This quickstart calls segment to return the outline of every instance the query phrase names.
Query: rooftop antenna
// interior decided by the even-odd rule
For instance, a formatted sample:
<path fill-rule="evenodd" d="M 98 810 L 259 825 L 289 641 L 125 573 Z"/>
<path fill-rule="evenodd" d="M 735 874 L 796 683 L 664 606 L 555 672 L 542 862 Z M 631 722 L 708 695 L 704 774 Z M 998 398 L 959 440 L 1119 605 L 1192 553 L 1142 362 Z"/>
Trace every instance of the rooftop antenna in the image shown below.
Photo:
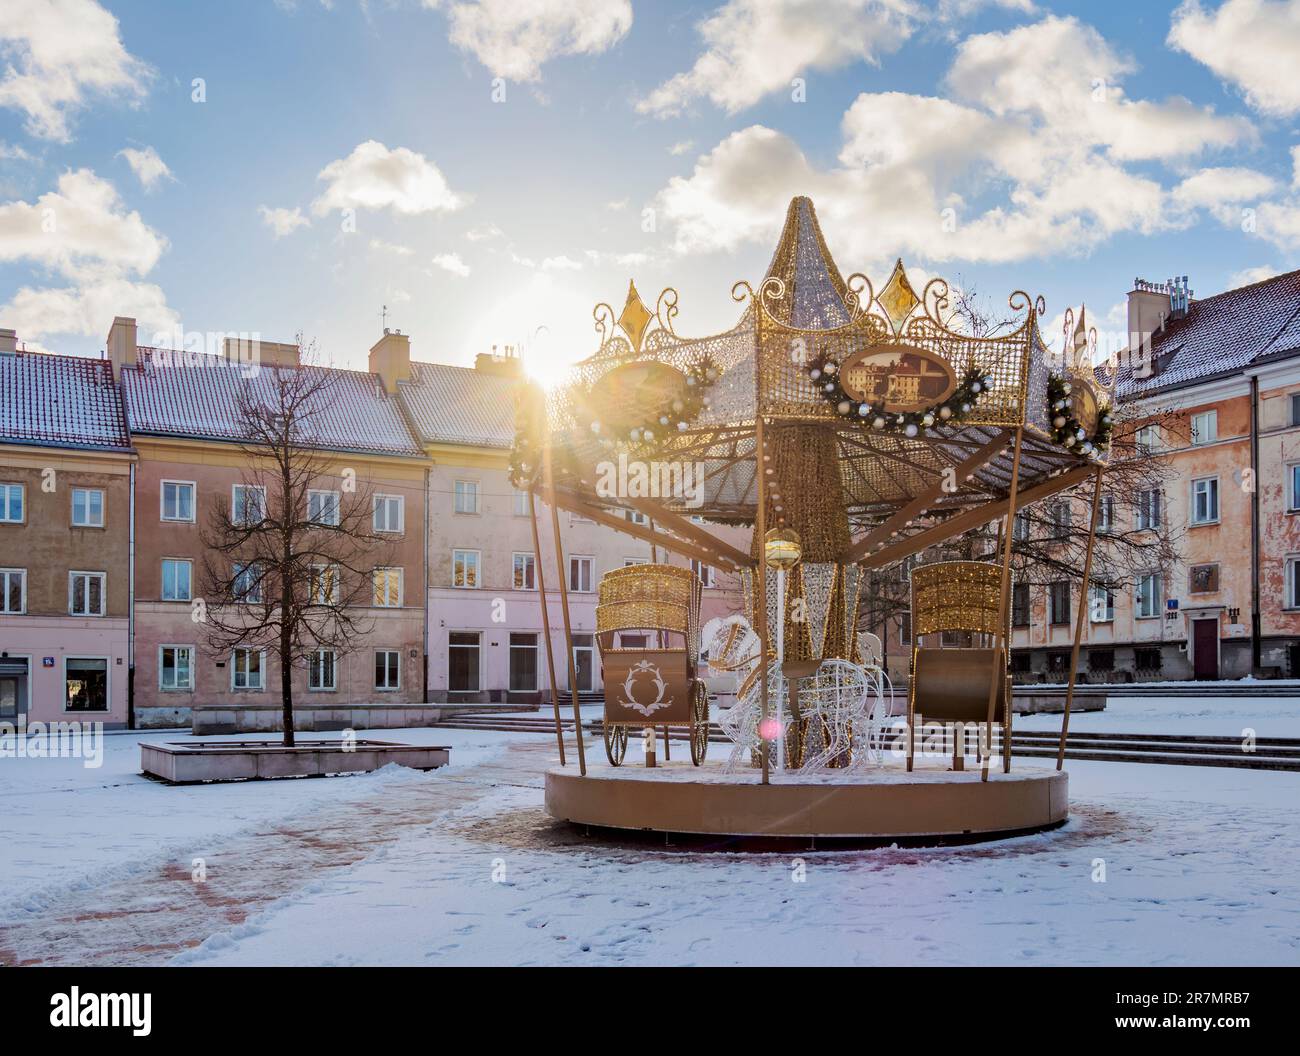
<path fill-rule="evenodd" d="M 386 324 L 388 310 L 386 304 L 381 304 L 381 325 L 383 332 L 387 333 L 387 322 Z"/>

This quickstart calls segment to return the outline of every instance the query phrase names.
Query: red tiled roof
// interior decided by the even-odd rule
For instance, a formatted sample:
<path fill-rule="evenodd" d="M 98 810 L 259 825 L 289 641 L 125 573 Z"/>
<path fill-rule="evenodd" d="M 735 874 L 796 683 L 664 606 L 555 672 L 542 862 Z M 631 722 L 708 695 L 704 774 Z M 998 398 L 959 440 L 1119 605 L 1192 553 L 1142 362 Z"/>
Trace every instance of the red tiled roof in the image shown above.
<path fill-rule="evenodd" d="M 0 442 L 66 447 L 127 450 L 131 446 L 120 396 L 109 361 L 24 351 L 0 354 Z"/>
<path fill-rule="evenodd" d="M 1121 399 L 1135 399 L 1162 390 L 1177 388 L 1239 371 L 1252 364 L 1300 352 L 1300 269 L 1190 303 L 1186 317 L 1168 320 L 1152 337 L 1153 376 L 1136 379 L 1126 356 L 1118 378 L 1117 393 Z"/>
<path fill-rule="evenodd" d="M 312 422 L 314 434 L 304 440 L 323 449 L 403 455 L 422 455 L 420 444 L 407 427 L 396 399 L 386 393 L 378 376 L 364 372 L 315 367 L 287 368 L 262 367 L 255 372 L 217 356 L 142 350 L 140 364 L 122 372 L 127 419 L 133 433 L 238 441 L 244 434 L 237 415 L 237 395 L 243 385 L 259 387 L 270 397 L 274 371 L 284 369 L 325 370 L 332 379 L 321 395 L 328 401 Z"/>

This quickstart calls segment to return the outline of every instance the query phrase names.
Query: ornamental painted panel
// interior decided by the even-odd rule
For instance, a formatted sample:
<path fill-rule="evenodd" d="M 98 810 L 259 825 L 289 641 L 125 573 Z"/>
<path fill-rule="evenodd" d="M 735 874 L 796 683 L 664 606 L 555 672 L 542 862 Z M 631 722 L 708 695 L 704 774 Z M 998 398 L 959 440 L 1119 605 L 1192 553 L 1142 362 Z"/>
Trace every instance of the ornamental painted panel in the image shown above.
<path fill-rule="evenodd" d="M 606 650 L 603 655 L 605 703 L 605 717 L 608 722 L 642 725 L 670 723 L 685 723 L 690 721 L 690 683 L 685 650 L 676 649 L 638 649 L 625 651 Z"/>
<path fill-rule="evenodd" d="M 878 344 L 850 355 L 841 368 L 841 385 L 854 400 L 883 405 L 886 412 L 903 413 L 924 410 L 940 403 L 953 393 L 958 384 L 956 376 L 947 362 L 938 355 L 917 347 L 903 344 Z"/>

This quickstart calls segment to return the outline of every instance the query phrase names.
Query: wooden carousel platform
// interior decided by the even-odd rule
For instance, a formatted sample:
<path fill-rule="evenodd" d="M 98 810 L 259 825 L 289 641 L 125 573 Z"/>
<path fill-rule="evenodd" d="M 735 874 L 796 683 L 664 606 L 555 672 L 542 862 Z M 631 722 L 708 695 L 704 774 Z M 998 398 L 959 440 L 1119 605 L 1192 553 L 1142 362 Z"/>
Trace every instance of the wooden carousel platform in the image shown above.
<path fill-rule="evenodd" d="M 545 775 L 545 805 L 551 817 L 573 823 L 618 829 L 706 835 L 866 839 L 926 837 L 991 838 L 1049 828 L 1063 823 L 1068 818 L 1068 774 L 1051 769 L 1021 766 L 1005 775 L 998 766 L 983 783 L 978 767 L 961 771 L 919 767 L 909 774 L 899 762 L 851 773 L 773 774 L 770 785 L 762 786 L 756 769 L 727 774 L 719 761 L 697 767 L 676 760 L 650 769 L 630 762 L 624 766 L 590 765 L 584 778 L 575 766 L 551 768 Z"/>

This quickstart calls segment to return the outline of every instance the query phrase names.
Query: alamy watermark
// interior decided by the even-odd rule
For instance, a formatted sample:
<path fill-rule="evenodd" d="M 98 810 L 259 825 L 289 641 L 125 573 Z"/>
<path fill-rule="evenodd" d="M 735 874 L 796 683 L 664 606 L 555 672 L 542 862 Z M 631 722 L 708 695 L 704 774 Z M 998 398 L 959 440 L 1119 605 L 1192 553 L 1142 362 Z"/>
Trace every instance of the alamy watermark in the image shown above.
<path fill-rule="evenodd" d="M 28 724 L 26 714 L 19 714 L 17 724 L 0 721 L 0 758 L 81 758 L 86 769 L 96 769 L 102 766 L 104 750 L 104 722 L 59 721 L 50 723 L 38 721 Z"/>
<path fill-rule="evenodd" d="M 616 462 L 606 460 L 597 464 L 595 488 L 597 495 L 603 498 L 634 499 L 643 498 L 672 499 L 691 509 L 702 507 L 704 499 L 705 464 L 700 462 L 664 461 L 647 461 L 629 458 L 622 452 Z"/>

